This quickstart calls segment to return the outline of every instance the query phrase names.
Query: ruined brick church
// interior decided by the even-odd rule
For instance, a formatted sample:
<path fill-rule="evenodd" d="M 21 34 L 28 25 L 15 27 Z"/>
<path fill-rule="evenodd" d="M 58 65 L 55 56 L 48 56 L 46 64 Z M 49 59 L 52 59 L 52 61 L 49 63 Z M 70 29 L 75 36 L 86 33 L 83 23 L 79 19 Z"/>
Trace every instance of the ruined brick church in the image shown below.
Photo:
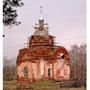
<path fill-rule="evenodd" d="M 62 80 L 66 79 L 65 80 L 70 78 L 70 60 L 69 55 L 67 51 L 63 46 L 59 46 L 55 45 L 55 36 L 50 35 L 48 31 L 48 24 L 46 23 L 44 23 L 44 18 L 40 17 L 38 21 L 38 24 L 35 24 L 35 28 L 34 26 L 35 32 L 29 37 L 28 46 L 25 48 L 21 48 L 19 51 L 16 62 L 17 64 L 17 80 L 20 81 L 30 81 L 30 82 L 38 80 L 46 80 L 50 79 L 54 80 L 58 80 L 58 81 Z"/>

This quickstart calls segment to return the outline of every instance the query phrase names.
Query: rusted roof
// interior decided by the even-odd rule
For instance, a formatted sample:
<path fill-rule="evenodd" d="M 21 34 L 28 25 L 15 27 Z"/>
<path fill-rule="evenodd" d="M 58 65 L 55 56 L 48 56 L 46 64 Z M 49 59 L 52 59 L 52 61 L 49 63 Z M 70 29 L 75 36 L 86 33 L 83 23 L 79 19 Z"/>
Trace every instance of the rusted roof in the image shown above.
<path fill-rule="evenodd" d="M 19 54 L 18 55 L 17 60 L 26 59 L 31 59 L 29 60 L 34 59 L 42 58 L 46 59 L 50 58 L 48 59 L 53 58 L 59 58 L 57 57 L 60 52 L 61 52 L 68 56 L 68 54 L 65 48 L 61 46 L 51 46 L 53 47 L 49 46 L 41 46 L 43 47 L 39 46 L 38 47 L 24 48 L 19 50 Z"/>

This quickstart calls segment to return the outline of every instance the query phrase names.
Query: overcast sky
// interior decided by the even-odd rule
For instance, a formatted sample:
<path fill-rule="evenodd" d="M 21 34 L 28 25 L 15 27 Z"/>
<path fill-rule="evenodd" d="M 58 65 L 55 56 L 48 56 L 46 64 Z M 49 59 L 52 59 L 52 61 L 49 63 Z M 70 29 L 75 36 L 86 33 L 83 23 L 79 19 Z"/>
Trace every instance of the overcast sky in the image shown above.
<path fill-rule="evenodd" d="M 43 16 L 45 20 L 45 22 L 47 22 L 49 26 L 49 33 L 54 36 L 56 36 L 56 38 L 55 42 L 57 42 L 59 46 L 60 44 L 68 49 L 70 49 L 70 46 L 74 44 L 81 45 L 79 44 L 86 43 L 86 9 L 86 0 L 23 0 L 24 4 L 24 6 L 20 8 L 16 9 L 18 10 L 18 16 L 17 20 L 22 22 L 19 26 L 15 26 L 10 28 L 5 26 L 4 27 L 4 34 L 6 34 L 6 37 L 2 40 L 4 40 L 4 56 L 7 56 L 8 58 L 12 58 L 17 56 L 19 48 L 20 49 L 25 47 L 24 43 L 27 43 L 27 37 L 28 37 L 33 34 L 35 30 L 34 29 L 33 27 L 36 22 L 38 22 L 38 19 L 40 15 L 40 6 L 43 6 Z"/>

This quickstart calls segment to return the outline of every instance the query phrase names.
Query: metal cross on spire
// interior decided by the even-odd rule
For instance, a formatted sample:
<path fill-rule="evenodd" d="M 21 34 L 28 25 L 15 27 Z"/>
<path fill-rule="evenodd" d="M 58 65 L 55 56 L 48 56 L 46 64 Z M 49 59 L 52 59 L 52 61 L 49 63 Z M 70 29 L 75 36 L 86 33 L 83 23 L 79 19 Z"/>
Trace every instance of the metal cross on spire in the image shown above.
<path fill-rule="evenodd" d="M 42 15 L 42 11 L 43 7 L 41 5 L 40 7 L 40 12 Z"/>
<path fill-rule="evenodd" d="M 42 15 L 42 11 L 43 7 L 41 5 L 40 8 L 40 19 L 43 19 Z"/>

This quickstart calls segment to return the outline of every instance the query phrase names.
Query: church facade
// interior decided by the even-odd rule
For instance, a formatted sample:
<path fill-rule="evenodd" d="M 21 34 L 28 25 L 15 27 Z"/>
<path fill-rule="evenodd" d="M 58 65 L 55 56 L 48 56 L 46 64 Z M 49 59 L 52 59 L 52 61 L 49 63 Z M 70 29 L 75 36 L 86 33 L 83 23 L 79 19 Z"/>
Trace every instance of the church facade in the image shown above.
<path fill-rule="evenodd" d="M 20 81 L 28 81 L 32 82 L 36 80 L 45 80 L 49 79 L 61 81 L 59 80 L 66 80 L 70 78 L 70 60 L 69 55 L 67 51 L 63 46 L 59 46 L 55 45 L 55 37 L 49 34 L 48 29 L 47 23 L 44 23 L 44 19 L 43 18 L 39 18 L 38 24 L 35 24 L 35 28 L 34 26 L 35 31 L 34 34 L 29 37 L 28 46 L 28 47 L 20 49 L 18 54 L 16 62 L 17 64 L 17 80 Z"/>

